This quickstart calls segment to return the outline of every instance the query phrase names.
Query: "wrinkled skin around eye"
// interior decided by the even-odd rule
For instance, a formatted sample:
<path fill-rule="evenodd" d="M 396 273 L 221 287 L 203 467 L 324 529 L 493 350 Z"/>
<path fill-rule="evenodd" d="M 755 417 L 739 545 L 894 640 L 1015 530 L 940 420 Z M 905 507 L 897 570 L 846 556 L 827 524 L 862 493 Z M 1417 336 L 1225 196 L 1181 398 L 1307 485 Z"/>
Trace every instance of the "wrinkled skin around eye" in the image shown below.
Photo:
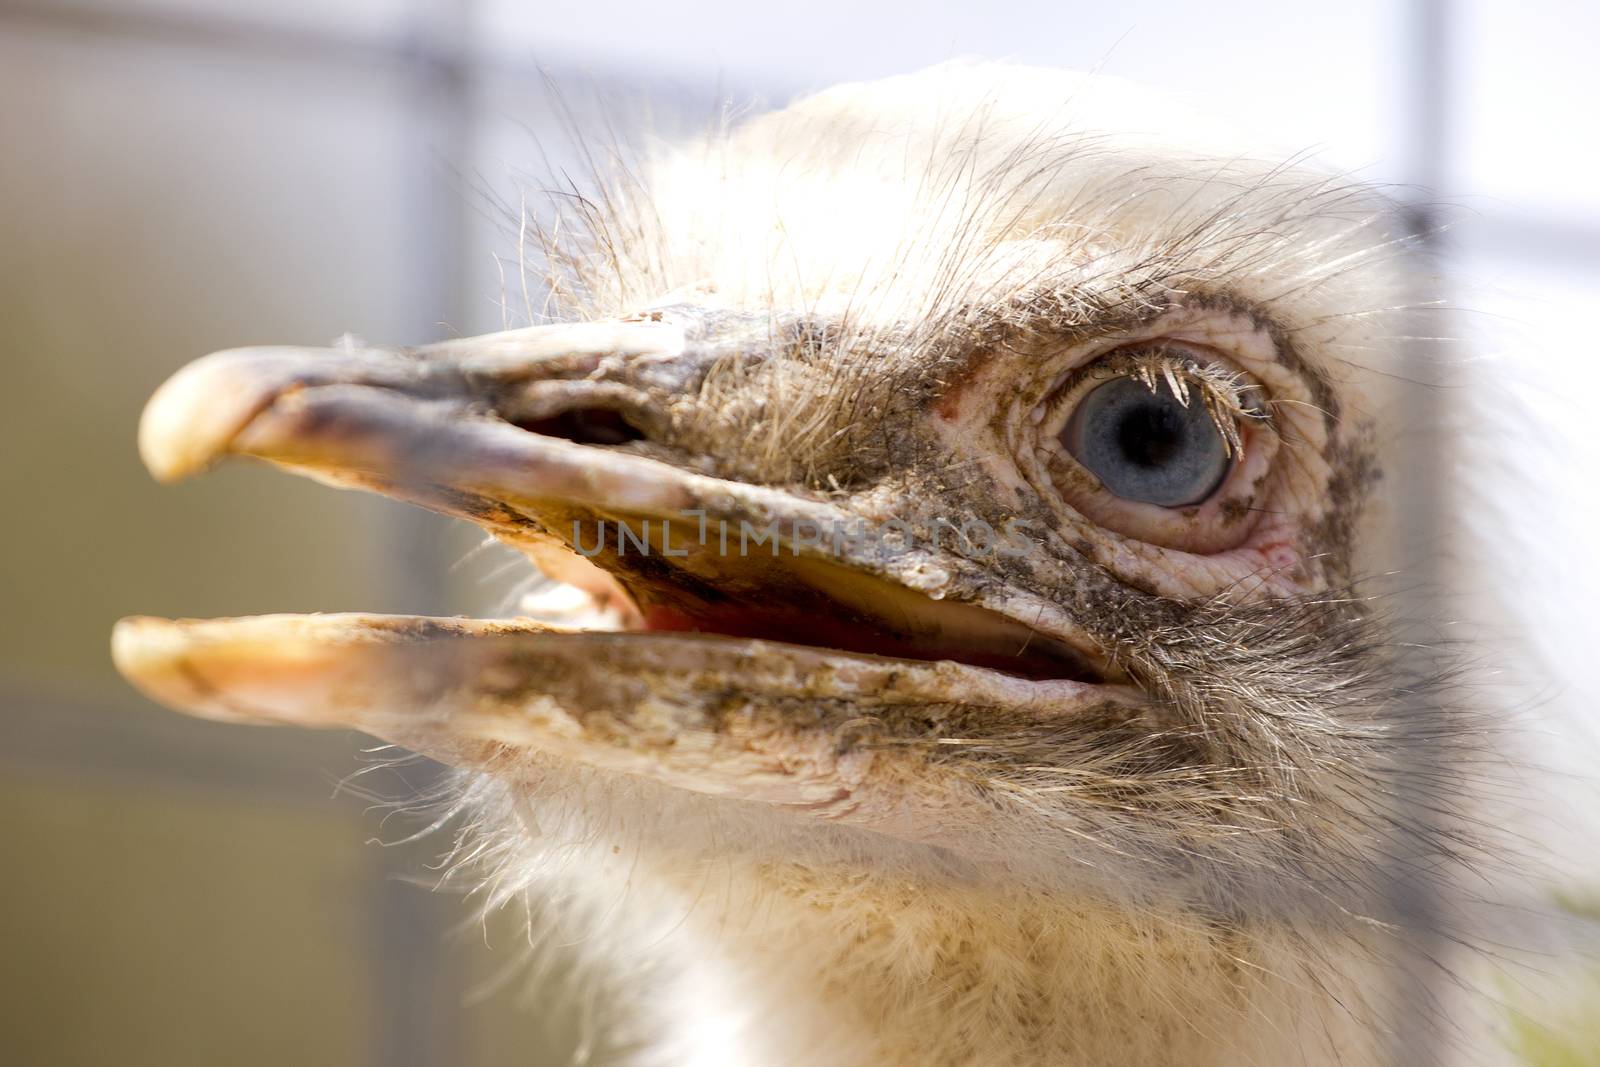
<path fill-rule="evenodd" d="M 1152 388 L 1132 377 L 1117 377 L 1096 387 L 1079 401 L 1060 439 L 1067 451 L 1110 492 L 1120 498 L 1165 507 L 1178 507 L 1202 503 L 1220 486 L 1230 467 L 1229 447 L 1211 415 L 1197 397 L 1181 400 L 1164 381 Z"/>
<path fill-rule="evenodd" d="M 1177 306 L 1141 326 L 1073 343 L 1044 338 L 983 362 L 943 400 L 934 424 L 954 455 L 971 459 L 995 485 L 1012 493 L 1019 514 L 1036 507 L 1045 542 L 1083 555 L 1126 584 L 1162 596 L 1189 598 L 1225 594 L 1240 601 L 1260 596 L 1297 594 L 1327 581 L 1329 536 L 1339 533 L 1329 485 L 1335 431 L 1357 448 L 1368 424 L 1362 410 L 1333 411 L 1327 402 L 1326 371 L 1308 363 L 1258 319 L 1231 309 Z M 1168 367 L 1210 414 L 1233 414 L 1230 462 L 1220 484 L 1201 502 L 1169 507 L 1116 495 L 1070 451 L 1062 436 L 1082 399 L 1113 379 L 1132 376 L 1145 389 L 1165 383 Z"/>

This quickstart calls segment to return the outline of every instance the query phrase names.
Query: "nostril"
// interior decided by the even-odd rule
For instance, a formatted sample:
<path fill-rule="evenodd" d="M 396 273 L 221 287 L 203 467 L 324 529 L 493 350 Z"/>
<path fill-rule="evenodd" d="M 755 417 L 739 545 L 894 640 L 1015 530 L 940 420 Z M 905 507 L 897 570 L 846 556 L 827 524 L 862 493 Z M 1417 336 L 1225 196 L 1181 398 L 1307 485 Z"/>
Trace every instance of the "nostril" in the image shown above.
<path fill-rule="evenodd" d="M 560 438 L 576 443 L 594 445 L 618 445 L 645 439 L 645 435 L 627 421 L 619 411 L 602 408 L 575 408 L 539 419 L 519 420 L 516 424 L 521 428 L 541 435 Z"/>

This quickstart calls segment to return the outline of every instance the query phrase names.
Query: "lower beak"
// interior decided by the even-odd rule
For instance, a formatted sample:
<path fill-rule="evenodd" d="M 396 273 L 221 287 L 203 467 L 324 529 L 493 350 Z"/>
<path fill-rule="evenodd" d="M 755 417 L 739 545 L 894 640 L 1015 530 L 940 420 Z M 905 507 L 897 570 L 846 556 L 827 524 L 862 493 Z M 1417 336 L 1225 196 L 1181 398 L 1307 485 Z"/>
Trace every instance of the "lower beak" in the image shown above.
<path fill-rule="evenodd" d="M 232 722 L 360 729 L 455 765 L 504 767 L 533 753 L 607 770 L 635 774 L 698 792 L 785 804 L 815 805 L 859 790 L 876 739 L 892 745 L 893 724 L 961 692 L 974 713 L 1013 718 L 1020 710 L 1043 722 L 1066 702 L 1106 699 L 1078 682 L 1033 683 L 952 663 L 903 663 L 767 642 L 724 642 L 695 635 L 565 631 L 524 620 L 434 619 L 350 614 L 209 620 L 125 619 L 113 633 L 113 657 L 120 671 L 156 701 L 202 717 Z"/>

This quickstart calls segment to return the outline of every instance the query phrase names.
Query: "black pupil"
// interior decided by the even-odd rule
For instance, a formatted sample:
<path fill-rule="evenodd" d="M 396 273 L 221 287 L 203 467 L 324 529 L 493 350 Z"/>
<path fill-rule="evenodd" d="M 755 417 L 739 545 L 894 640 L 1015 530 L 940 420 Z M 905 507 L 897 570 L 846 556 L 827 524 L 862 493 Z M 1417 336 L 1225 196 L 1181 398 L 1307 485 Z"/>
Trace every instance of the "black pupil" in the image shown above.
<path fill-rule="evenodd" d="M 1202 502 L 1222 483 L 1230 467 L 1227 445 L 1199 396 L 1190 395 L 1187 405 L 1167 388 L 1155 389 L 1139 378 L 1121 375 L 1093 388 L 1080 400 L 1061 436 L 1062 445 L 1110 492 L 1123 498 L 1171 508 Z"/>
<path fill-rule="evenodd" d="M 1182 449 L 1185 437 L 1183 420 L 1176 404 L 1153 402 L 1137 406 L 1122 417 L 1116 427 L 1116 441 L 1121 454 L 1128 462 L 1145 469 L 1158 468 L 1170 462 Z"/>

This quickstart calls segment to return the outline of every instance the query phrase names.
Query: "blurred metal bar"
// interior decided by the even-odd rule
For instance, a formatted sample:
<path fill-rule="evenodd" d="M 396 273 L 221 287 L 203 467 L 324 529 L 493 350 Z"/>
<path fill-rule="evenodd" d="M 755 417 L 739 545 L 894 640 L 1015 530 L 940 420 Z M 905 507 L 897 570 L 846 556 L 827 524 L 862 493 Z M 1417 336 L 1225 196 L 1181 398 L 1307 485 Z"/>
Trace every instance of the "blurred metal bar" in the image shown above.
<path fill-rule="evenodd" d="M 1405 579 L 1398 592 L 1398 620 L 1407 641 L 1402 667 L 1418 678 L 1434 677 L 1436 632 L 1448 564 L 1442 551 L 1451 501 L 1450 468 L 1444 455 L 1449 393 L 1439 388 L 1442 350 L 1439 343 L 1416 337 L 1402 342 L 1400 378 L 1421 387 L 1407 391 L 1408 418 L 1428 431 L 1410 447 L 1395 450 L 1399 469 L 1387 472 L 1386 496 L 1395 509 L 1398 561 Z M 1398 934 L 1399 968 L 1388 992 L 1392 1011 L 1389 1056 L 1396 1067 L 1424 1067 L 1445 1062 L 1448 1054 L 1439 1026 L 1441 1002 L 1453 992 L 1439 961 L 1449 955 L 1443 932 L 1448 921 L 1432 872 L 1433 828 L 1437 821 L 1424 785 L 1438 761 L 1415 740 L 1406 749 L 1408 765 L 1401 765 L 1394 801 L 1409 821 L 1400 831 L 1387 864 L 1388 917 Z M 1412 156 L 1405 162 L 1411 195 L 1406 214 L 1414 238 L 1426 258 L 1441 255 L 1439 220 L 1435 202 L 1447 168 L 1451 27 L 1449 0 L 1412 0 L 1406 10 L 1405 47 L 1399 51 L 1410 77 L 1402 126 Z M 1419 279 L 1419 288 L 1408 296 L 1409 305 L 1427 305 L 1437 299 L 1433 282 Z M 1424 687 L 1412 700 L 1424 722 L 1433 718 L 1423 703 L 1437 698 Z"/>
<path fill-rule="evenodd" d="M 1600 259 L 1600 225 L 1576 219 L 1549 217 L 1522 212 L 1495 211 L 1474 216 L 1469 223 L 1472 242 L 1477 248 L 1552 263 L 1570 264 L 1589 272 Z M 1451 231 L 1447 228 L 1444 234 L 1447 238 Z"/>
<path fill-rule="evenodd" d="M 522 55 L 479 48 L 469 35 L 434 35 L 425 31 L 432 23 L 424 18 L 405 33 L 362 35 L 266 21 L 217 12 L 176 14 L 107 4 L 59 5 L 48 0 L 0 0 L 0 33 L 10 23 L 23 28 L 107 38 L 142 38 L 150 42 L 237 51 L 315 66 L 415 66 L 454 73 L 464 81 L 496 76 L 543 85 L 571 83 L 594 87 L 623 84 L 636 89 L 641 81 L 656 81 L 654 89 L 678 100 L 717 102 L 736 97 L 788 98 L 806 87 L 804 83 L 769 75 L 758 84 L 729 79 L 725 76 L 670 85 L 585 60 L 574 63 L 574 57 Z M 435 5 L 449 0 L 424 0 Z"/>
<path fill-rule="evenodd" d="M 604 69 L 585 62 L 580 70 L 567 65 L 571 57 L 525 57 L 477 48 L 469 35 L 428 33 L 438 20 L 418 19 L 407 32 L 365 35 L 273 22 L 217 12 L 172 13 L 107 4 L 56 5 L 48 0 L 0 0 L 0 33 L 10 24 L 21 29 L 79 34 L 99 38 L 142 39 L 148 42 L 237 51 L 316 66 L 413 65 L 440 71 L 470 71 L 478 75 L 497 75 L 537 82 L 574 80 L 599 84 L 613 79 Z M 762 88 L 795 91 L 800 87 L 765 84 Z"/>
<path fill-rule="evenodd" d="M 1443 187 L 1448 159 L 1449 122 L 1452 116 L 1449 95 L 1451 34 L 1453 30 L 1449 0 L 1412 0 L 1408 42 L 1412 76 L 1407 123 L 1408 142 L 1412 147 L 1412 157 L 1407 162 L 1411 182 L 1421 190 L 1424 198 L 1416 204 L 1422 215 L 1418 222 L 1433 223 L 1431 200 Z M 1418 226 L 1418 236 L 1426 244 L 1435 240 L 1432 225 Z"/>
<path fill-rule="evenodd" d="M 471 93 L 473 69 L 471 0 L 413 0 L 408 50 L 394 58 L 407 62 L 412 162 L 406 169 L 408 219 L 395 221 L 410 228 L 413 251 L 411 275 L 421 316 L 403 326 L 405 336 L 423 339 L 461 321 L 466 300 L 461 281 L 466 229 L 464 197 L 452 186 L 452 176 L 471 166 L 474 121 Z M 418 884 L 415 849 L 396 849 L 386 854 L 385 873 L 374 889 L 370 935 L 377 1024 L 372 1046 L 377 1067 L 425 1067 L 463 1062 L 466 1051 L 461 1022 L 461 991 L 449 964 L 445 941 L 460 902 L 433 894 Z M 399 511 L 384 533 L 396 611 L 437 614 L 448 604 L 448 562 L 439 535 L 443 526 L 438 518 L 410 508 Z M 445 772 L 441 765 L 425 760 L 407 768 L 403 786 L 408 793 L 424 795 L 438 790 Z"/>
<path fill-rule="evenodd" d="M 178 15 L 155 10 L 137 10 L 122 6 L 58 5 L 45 0 L 0 0 L 0 26 L 7 22 L 29 24 L 29 28 L 78 33 L 101 38 L 143 38 L 149 41 L 245 51 L 316 65 L 348 66 L 353 63 L 418 64 L 434 67 L 449 67 L 475 61 L 472 57 L 411 33 L 366 37 L 216 13 Z"/>

